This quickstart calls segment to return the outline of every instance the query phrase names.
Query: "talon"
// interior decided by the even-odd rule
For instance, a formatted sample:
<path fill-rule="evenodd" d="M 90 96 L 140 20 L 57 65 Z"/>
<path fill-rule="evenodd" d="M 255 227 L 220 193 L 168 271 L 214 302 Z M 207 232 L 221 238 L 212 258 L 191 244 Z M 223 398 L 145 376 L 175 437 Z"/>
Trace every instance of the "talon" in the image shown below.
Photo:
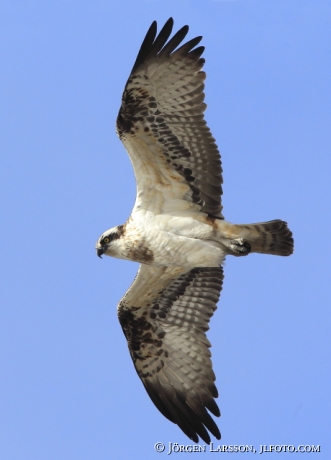
<path fill-rule="evenodd" d="M 237 255 L 246 255 L 251 251 L 251 247 L 250 245 L 245 239 L 241 238 L 236 238 L 238 239 L 234 239 L 230 240 L 229 244 L 229 248 Z"/>

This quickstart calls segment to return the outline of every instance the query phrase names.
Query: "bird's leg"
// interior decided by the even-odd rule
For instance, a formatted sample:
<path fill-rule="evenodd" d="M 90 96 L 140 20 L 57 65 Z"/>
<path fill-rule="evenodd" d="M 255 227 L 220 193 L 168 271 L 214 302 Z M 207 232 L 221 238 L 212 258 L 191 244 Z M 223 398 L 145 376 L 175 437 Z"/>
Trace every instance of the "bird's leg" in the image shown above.
<path fill-rule="evenodd" d="M 239 238 L 229 239 L 224 238 L 221 242 L 228 250 L 230 255 L 241 256 L 247 255 L 251 252 L 251 247 L 247 240 L 243 238 Z"/>

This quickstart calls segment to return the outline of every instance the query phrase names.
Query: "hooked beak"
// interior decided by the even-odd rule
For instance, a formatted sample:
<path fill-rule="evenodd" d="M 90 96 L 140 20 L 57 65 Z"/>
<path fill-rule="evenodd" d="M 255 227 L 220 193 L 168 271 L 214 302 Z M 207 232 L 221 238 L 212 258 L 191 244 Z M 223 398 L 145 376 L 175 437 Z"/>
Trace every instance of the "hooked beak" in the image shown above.
<path fill-rule="evenodd" d="M 104 249 L 101 247 L 97 248 L 96 249 L 96 250 L 98 257 L 102 258 L 102 256 L 104 253 Z"/>

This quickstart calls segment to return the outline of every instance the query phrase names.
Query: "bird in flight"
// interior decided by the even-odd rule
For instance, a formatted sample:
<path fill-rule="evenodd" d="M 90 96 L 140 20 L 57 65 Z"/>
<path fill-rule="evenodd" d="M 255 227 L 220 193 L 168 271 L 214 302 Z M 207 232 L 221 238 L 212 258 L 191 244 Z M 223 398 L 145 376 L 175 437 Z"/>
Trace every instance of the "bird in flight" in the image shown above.
<path fill-rule="evenodd" d="M 117 120 L 117 133 L 129 154 L 137 181 L 137 196 L 131 215 L 125 223 L 105 231 L 97 241 L 96 248 L 98 256 L 102 254 L 141 263 L 136 277 L 117 307 L 118 315 L 136 371 L 152 401 L 163 415 L 178 426 L 192 440 L 198 443 L 199 437 L 206 443 L 210 443 L 210 433 L 219 440 L 220 432 L 210 413 L 218 417 L 220 412 L 215 400 L 218 396 L 211 359 L 210 344 L 206 336 L 210 319 L 216 308 L 223 282 L 223 263 L 227 255 L 247 256 L 250 252 L 287 256 L 293 253 L 293 238 L 286 222 L 281 220 L 241 225 L 232 224 L 224 219 L 222 212 L 222 170 L 219 150 L 204 119 L 204 81 L 206 76 L 202 69 L 205 60 L 201 56 L 205 48 L 198 45 L 203 37 L 197 37 L 183 43 L 189 27 L 184 26 L 170 38 L 174 21 L 170 18 L 157 36 L 157 23 L 153 22 L 145 37 L 124 90 Z"/>

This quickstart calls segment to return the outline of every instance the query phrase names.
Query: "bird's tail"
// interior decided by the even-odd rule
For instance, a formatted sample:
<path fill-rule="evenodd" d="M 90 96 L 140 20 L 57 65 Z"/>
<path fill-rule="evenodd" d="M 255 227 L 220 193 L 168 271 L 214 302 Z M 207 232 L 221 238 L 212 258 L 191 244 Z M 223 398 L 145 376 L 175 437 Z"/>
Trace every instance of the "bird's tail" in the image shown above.
<path fill-rule="evenodd" d="M 235 225 L 237 231 L 236 232 L 239 238 L 245 239 L 251 246 L 251 252 L 276 255 L 285 256 L 292 255 L 294 248 L 294 241 L 292 235 L 292 233 L 285 222 L 281 220 L 273 220 L 267 222 L 243 225 Z"/>

